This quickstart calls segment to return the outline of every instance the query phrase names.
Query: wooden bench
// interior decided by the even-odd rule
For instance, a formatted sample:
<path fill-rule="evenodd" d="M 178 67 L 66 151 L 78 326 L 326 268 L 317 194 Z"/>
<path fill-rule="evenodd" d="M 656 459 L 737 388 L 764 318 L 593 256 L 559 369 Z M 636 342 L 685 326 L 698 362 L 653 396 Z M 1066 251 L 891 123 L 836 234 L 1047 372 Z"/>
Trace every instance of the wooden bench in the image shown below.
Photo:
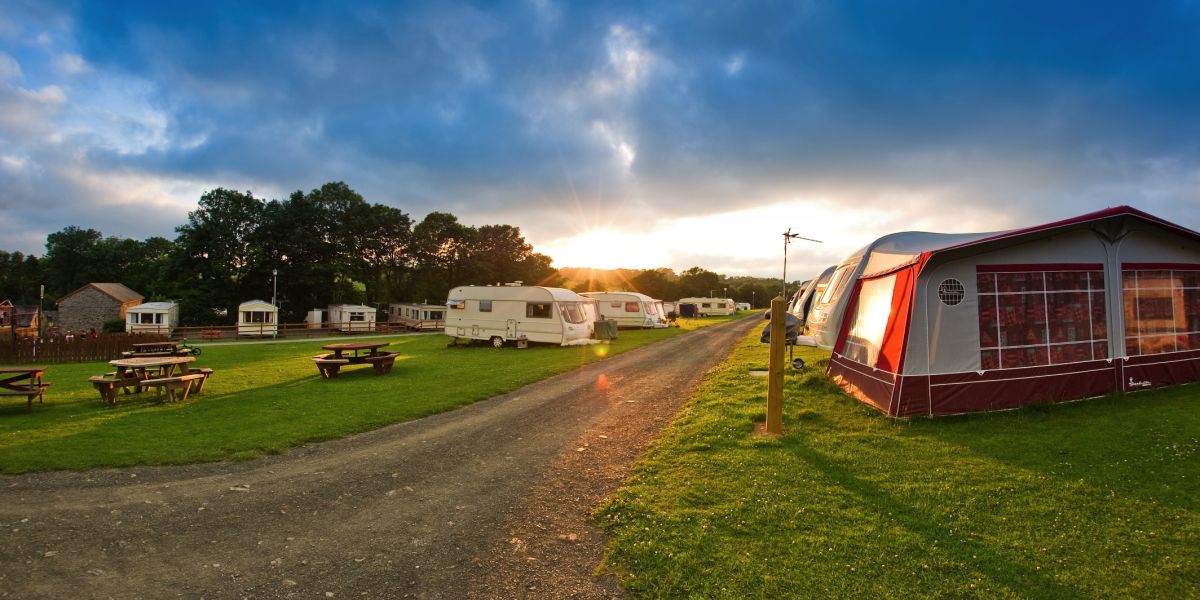
<path fill-rule="evenodd" d="M 31 409 L 33 400 L 36 396 L 40 403 L 44 402 L 43 394 L 46 388 L 50 386 L 49 382 L 33 385 L 30 389 L 24 391 L 10 390 L 0 390 L 0 397 L 27 397 L 27 409 Z"/>
<path fill-rule="evenodd" d="M 140 390 L 144 380 L 137 377 L 117 377 L 114 372 L 101 376 L 93 376 L 88 379 L 100 393 L 104 401 L 109 404 L 115 404 L 117 395 L 120 390 L 130 387 L 136 388 L 135 392 Z"/>
<path fill-rule="evenodd" d="M 194 389 L 193 391 L 198 394 L 203 393 L 208 377 L 212 375 L 214 369 L 208 368 L 188 368 L 184 374 L 190 375 L 197 374 L 202 376 L 198 384 L 193 385 Z"/>
<path fill-rule="evenodd" d="M 389 373 L 394 363 L 396 357 L 399 353 L 389 352 L 383 352 L 365 357 L 362 361 L 373 365 L 376 375 L 381 375 Z"/>
<path fill-rule="evenodd" d="M 312 359 L 316 365 L 324 379 L 336 378 L 342 365 L 348 365 L 351 361 L 345 358 L 330 358 L 331 354 L 313 356 Z"/>
<path fill-rule="evenodd" d="M 207 339 L 218 339 L 222 337 L 222 330 L 201 330 L 201 337 Z"/>
<path fill-rule="evenodd" d="M 145 379 L 140 382 L 143 387 L 155 387 L 159 395 L 160 402 L 162 398 L 162 390 L 166 390 L 168 401 L 174 402 L 175 400 L 185 401 L 192 387 L 198 381 L 202 383 L 206 376 L 199 373 L 150 379 Z M 182 395 L 177 397 L 177 390 L 182 390 Z"/>

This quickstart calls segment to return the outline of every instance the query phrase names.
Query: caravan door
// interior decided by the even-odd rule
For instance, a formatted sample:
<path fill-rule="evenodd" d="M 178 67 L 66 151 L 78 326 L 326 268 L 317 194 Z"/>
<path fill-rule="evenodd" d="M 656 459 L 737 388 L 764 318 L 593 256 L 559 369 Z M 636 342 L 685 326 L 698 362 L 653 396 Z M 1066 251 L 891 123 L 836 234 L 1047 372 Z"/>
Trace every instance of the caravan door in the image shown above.
<path fill-rule="evenodd" d="M 517 321 L 514 319 L 508 319 L 506 325 L 506 339 L 518 339 L 517 328 Z"/>

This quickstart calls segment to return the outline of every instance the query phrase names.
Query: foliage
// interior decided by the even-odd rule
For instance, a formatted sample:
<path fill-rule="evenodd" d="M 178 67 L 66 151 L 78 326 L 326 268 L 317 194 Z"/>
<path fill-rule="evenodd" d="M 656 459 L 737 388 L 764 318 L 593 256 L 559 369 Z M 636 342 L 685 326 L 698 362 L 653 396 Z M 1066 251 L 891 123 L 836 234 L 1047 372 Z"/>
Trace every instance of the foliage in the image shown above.
<path fill-rule="evenodd" d="M 504 225 L 465 226 L 449 213 L 432 213 L 416 225 L 408 215 L 397 208 L 369 202 L 343 182 L 331 182 L 305 193 L 297 190 L 284 200 L 264 200 L 246 192 L 217 188 L 204 193 L 173 240 L 155 237 L 142 241 L 103 236 L 99 231 L 72 226 L 48 235 L 45 259 L 0 251 L 0 299 L 8 298 L 18 304 L 36 303 L 38 285 L 45 283 L 48 303 L 89 282 L 120 282 L 150 299 L 178 299 L 182 325 L 233 324 L 238 304 L 249 299 L 277 298 L 284 321 L 298 322 L 310 308 L 345 302 L 381 305 L 392 302 L 423 300 L 441 302 L 452 285 L 501 281 L 550 281 L 554 274 L 549 257 L 534 252 L 516 227 Z"/>
<path fill-rule="evenodd" d="M 203 356 L 194 365 L 215 369 L 203 395 L 190 396 L 185 403 L 157 404 L 153 393 L 121 395 L 116 406 L 106 406 L 86 379 L 112 369 L 105 363 L 54 364 L 45 374 L 52 386 L 44 402 L 27 412 L 24 400 L 0 402 L 0 471 L 9 473 L 144 464 L 175 464 L 242 458 L 281 451 L 292 446 L 339 437 L 448 410 L 501 394 L 541 379 L 693 329 L 725 322 L 730 318 L 690 319 L 684 328 L 624 331 L 610 344 L 581 347 L 563 347 L 535 344 L 527 349 L 495 349 L 486 344 L 447 349 L 447 337 L 439 334 L 390 337 L 389 349 L 400 353 L 391 374 L 377 377 L 368 366 L 345 368 L 337 379 L 322 380 L 309 357 L 319 352 L 322 341 L 199 345 Z"/>
<path fill-rule="evenodd" d="M 747 368 L 766 365 L 766 348 L 753 332 L 724 365 L 712 371 L 676 422 L 656 441 L 625 486 L 596 515 L 613 539 L 603 569 L 615 573 L 636 596 L 657 598 L 844 597 L 1177 598 L 1193 596 L 1200 573 L 1200 487 L 1195 467 L 1200 448 L 1200 414 L 1196 410 L 1194 385 L 1018 411 L 933 420 L 895 421 L 843 394 L 822 372 L 829 354 L 801 351 L 812 367 L 785 375 L 785 435 L 777 440 L 752 434 L 765 409 L 765 379 L 750 376 Z"/>
<path fill-rule="evenodd" d="M 100 333 L 123 333 L 126 329 L 126 321 L 123 319 L 114 319 L 110 320 L 104 321 Z"/>

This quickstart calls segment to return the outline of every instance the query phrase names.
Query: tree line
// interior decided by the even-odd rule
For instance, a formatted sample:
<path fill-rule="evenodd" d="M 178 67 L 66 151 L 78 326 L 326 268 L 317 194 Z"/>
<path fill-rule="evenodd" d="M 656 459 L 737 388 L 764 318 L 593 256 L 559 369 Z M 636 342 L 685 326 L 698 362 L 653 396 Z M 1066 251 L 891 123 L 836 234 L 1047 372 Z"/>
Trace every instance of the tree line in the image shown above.
<path fill-rule="evenodd" d="M 38 285 L 45 284 L 47 309 L 56 299 L 89 282 L 120 282 L 150 299 L 178 300 L 183 325 L 232 324 L 236 319 L 238 303 L 251 299 L 271 300 L 274 281 L 283 322 L 299 322 L 308 310 L 334 303 L 382 304 L 407 301 L 442 303 L 452 286 L 519 281 L 535 285 L 566 286 L 579 291 L 613 289 L 636 290 L 664 300 L 713 294 L 762 305 L 779 290 L 779 280 L 724 277 L 696 266 L 678 274 L 669 269 L 617 270 L 615 278 L 579 278 L 579 274 L 553 269 L 550 257 L 533 251 L 517 227 L 506 225 L 466 226 L 450 213 L 433 212 L 417 223 L 398 208 L 368 202 L 343 182 L 332 182 L 306 193 L 298 191 L 281 200 L 264 200 L 250 193 L 218 188 L 204 193 L 184 224 L 177 227 L 174 241 L 159 236 L 141 240 L 105 236 L 95 229 L 70 226 L 48 235 L 43 257 L 0 250 L 0 296 L 18 305 L 37 304 Z"/>

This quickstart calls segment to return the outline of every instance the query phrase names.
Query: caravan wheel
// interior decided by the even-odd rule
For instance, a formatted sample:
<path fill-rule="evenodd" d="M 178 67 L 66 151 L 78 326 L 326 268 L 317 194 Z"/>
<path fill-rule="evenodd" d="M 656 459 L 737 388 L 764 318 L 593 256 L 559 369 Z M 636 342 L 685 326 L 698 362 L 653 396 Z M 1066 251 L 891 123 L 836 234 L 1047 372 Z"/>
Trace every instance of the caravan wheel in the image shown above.
<path fill-rule="evenodd" d="M 491 343 L 493 347 L 498 348 L 503 348 L 505 341 L 502 337 L 495 336 L 491 338 Z"/>

